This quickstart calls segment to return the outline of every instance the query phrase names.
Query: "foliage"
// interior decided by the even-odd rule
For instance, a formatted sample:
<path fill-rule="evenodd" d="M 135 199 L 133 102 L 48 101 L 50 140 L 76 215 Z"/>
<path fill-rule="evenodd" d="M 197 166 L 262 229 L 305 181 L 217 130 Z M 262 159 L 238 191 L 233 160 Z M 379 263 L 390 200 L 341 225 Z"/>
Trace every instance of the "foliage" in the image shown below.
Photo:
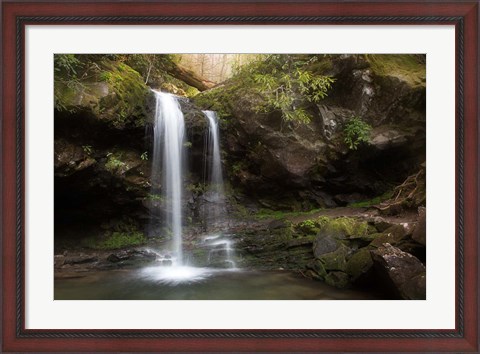
<path fill-rule="evenodd" d="M 360 221 L 353 218 L 348 217 L 330 218 L 326 216 L 320 216 L 316 221 L 320 227 L 320 228 L 328 230 L 330 232 L 337 234 L 342 234 L 346 236 L 355 236 L 357 237 L 366 235 L 374 231 L 371 229 L 366 221 Z"/>
<path fill-rule="evenodd" d="M 186 187 L 186 189 L 194 194 L 200 194 L 205 193 L 207 189 L 207 185 L 203 183 L 199 183 L 195 184 L 188 184 Z"/>
<path fill-rule="evenodd" d="M 85 154 L 90 155 L 93 151 L 93 149 L 91 145 L 83 145 L 82 148 Z"/>
<path fill-rule="evenodd" d="M 164 200 L 163 196 L 159 194 L 148 194 L 146 198 L 146 199 L 154 201 L 158 201 L 163 202 Z"/>
<path fill-rule="evenodd" d="M 125 162 L 121 161 L 121 154 L 118 154 L 108 153 L 107 156 L 108 159 L 105 165 L 105 167 L 108 171 L 113 172 L 122 172 L 123 167 L 127 166 Z"/>
<path fill-rule="evenodd" d="M 353 150 L 357 150 L 359 144 L 363 142 L 369 142 L 369 134 L 372 127 L 367 123 L 362 120 L 358 117 L 352 117 L 347 123 L 344 128 L 344 142 L 348 145 L 349 149 Z"/>
<path fill-rule="evenodd" d="M 55 54 L 54 57 L 54 69 L 55 73 L 62 73 L 72 78 L 77 78 L 77 72 L 83 65 L 79 59 L 73 54 Z"/>
<path fill-rule="evenodd" d="M 107 82 L 112 91 L 115 92 L 116 99 L 114 104 L 111 108 L 108 103 L 104 102 L 107 109 L 113 110 L 116 117 L 114 124 L 117 126 L 122 126 L 130 116 L 140 117 L 145 115 L 145 97 L 148 92 L 148 88 L 144 85 L 138 72 L 137 72 L 124 63 L 103 61 L 102 64 L 105 70 L 100 73 L 100 80 Z"/>
<path fill-rule="evenodd" d="M 79 80 L 78 75 L 79 70 L 83 67 L 83 63 L 73 54 L 54 54 L 54 106 L 57 111 L 74 111 L 71 109 L 69 110 L 65 104 L 63 98 L 64 92 L 83 88 Z"/>
<path fill-rule="evenodd" d="M 125 232 L 123 231 L 115 231 L 108 236 L 103 239 L 99 240 L 92 237 L 84 239 L 82 243 L 85 247 L 102 250 L 110 250 L 142 245 L 146 242 L 146 239 L 142 232 L 136 231 Z"/>
<path fill-rule="evenodd" d="M 308 103 L 317 103 L 327 96 L 327 93 L 335 79 L 328 76 L 316 75 L 312 72 L 308 70 L 308 66 L 318 60 L 316 56 L 308 56 L 278 55 L 267 55 L 265 59 L 258 62 L 253 62 L 244 69 L 252 76 L 255 87 L 265 98 L 265 102 L 258 107 L 258 111 L 267 113 L 275 110 L 280 111 L 284 120 L 288 122 L 298 122 L 307 124 L 311 121 L 311 117 L 306 108 Z"/>
<path fill-rule="evenodd" d="M 144 161 L 148 161 L 148 152 L 147 151 L 143 152 L 140 156 L 140 158 Z"/>

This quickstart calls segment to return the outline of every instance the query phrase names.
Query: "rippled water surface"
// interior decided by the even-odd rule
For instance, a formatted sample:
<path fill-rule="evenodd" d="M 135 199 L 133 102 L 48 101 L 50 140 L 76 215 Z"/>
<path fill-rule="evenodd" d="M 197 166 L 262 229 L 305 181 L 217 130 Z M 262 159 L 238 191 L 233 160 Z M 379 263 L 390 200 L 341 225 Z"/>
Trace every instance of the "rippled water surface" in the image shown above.
<path fill-rule="evenodd" d="M 350 290 L 342 290 L 331 287 L 321 282 L 304 278 L 300 275 L 285 271 L 256 271 L 218 270 L 210 268 L 174 267 L 148 267 L 139 269 L 114 270 L 93 272 L 81 277 L 61 278 L 55 279 L 55 300 L 198 300 L 315 300 L 379 299 L 375 294 Z"/>

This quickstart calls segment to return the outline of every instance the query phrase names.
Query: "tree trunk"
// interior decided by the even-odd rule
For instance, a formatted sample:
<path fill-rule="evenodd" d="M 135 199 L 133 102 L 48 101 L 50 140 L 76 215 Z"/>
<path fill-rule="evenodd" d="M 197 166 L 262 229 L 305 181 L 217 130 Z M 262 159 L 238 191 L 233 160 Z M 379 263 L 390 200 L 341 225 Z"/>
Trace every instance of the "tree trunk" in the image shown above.
<path fill-rule="evenodd" d="M 194 87 L 201 91 L 204 91 L 208 89 L 214 87 L 215 83 L 204 79 L 198 76 L 192 71 L 185 68 L 177 64 L 178 65 L 172 65 L 168 70 L 171 75 L 183 81 L 189 85 Z"/>

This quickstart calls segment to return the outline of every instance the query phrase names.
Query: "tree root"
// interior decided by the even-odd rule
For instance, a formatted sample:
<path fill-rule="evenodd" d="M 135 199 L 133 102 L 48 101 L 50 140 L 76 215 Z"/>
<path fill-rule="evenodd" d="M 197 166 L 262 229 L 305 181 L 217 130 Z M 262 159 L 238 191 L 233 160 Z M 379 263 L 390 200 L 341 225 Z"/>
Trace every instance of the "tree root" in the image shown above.
<path fill-rule="evenodd" d="M 426 174 L 425 163 L 423 163 L 421 168 L 417 173 L 407 177 L 405 181 L 394 189 L 393 194 L 391 198 L 375 206 L 373 206 L 383 214 L 390 215 L 399 213 L 405 209 L 409 209 L 416 208 L 421 205 L 424 205 L 426 200 Z"/>

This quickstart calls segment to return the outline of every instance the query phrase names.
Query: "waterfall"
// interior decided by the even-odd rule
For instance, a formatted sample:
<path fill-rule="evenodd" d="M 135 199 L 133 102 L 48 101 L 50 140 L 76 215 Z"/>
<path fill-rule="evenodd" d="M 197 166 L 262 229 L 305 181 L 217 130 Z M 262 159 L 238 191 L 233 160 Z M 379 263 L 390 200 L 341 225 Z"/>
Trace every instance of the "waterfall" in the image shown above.
<path fill-rule="evenodd" d="M 209 130 L 207 138 L 206 150 L 206 159 L 208 167 L 208 174 L 209 178 L 208 183 L 209 188 L 206 199 L 214 205 L 208 207 L 208 216 L 211 222 L 218 222 L 225 200 L 223 176 L 222 169 L 220 152 L 219 131 L 219 127 L 217 115 L 214 111 L 203 111 L 209 122 Z"/>
<path fill-rule="evenodd" d="M 184 139 L 185 132 L 184 119 L 179 103 L 176 97 L 170 94 L 154 91 L 156 99 L 156 106 L 154 128 L 154 140 L 152 170 L 152 195 L 161 188 L 162 194 L 162 198 L 165 202 L 166 208 L 166 223 L 171 232 L 173 237 L 172 250 L 176 257 L 176 265 L 183 265 L 182 242 L 182 198 Z"/>
<path fill-rule="evenodd" d="M 207 211 L 208 213 L 208 224 L 213 225 L 219 221 L 222 214 L 222 210 L 225 206 L 225 195 L 220 150 L 220 141 L 219 122 L 215 111 L 203 111 L 209 122 L 209 130 L 206 143 L 205 161 L 205 165 L 209 170 L 203 172 L 209 176 L 208 184 L 209 189 L 205 198 L 209 203 Z M 233 259 L 233 241 L 229 239 L 227 235 L 219 234 L 214 235 L 209 235 L 203 238 L 203 242 L 205 246 L 211 249 L 208 256 L 208 261 L 210 265 L 219 266 L 225 268 L 237 268 Z"/>
<path fill-rule="evenodd" d="M 211 153 L 210 185 L 210 187 L 213 188 L 217 198 L 220 199 L 224 197 L 223 177 L 222 170 L 220 153 L 219 132 L 219 128 L 217 114 L 213 111 L 203 111 L 209 122 L 209 131 L 208 148 Z"/>

